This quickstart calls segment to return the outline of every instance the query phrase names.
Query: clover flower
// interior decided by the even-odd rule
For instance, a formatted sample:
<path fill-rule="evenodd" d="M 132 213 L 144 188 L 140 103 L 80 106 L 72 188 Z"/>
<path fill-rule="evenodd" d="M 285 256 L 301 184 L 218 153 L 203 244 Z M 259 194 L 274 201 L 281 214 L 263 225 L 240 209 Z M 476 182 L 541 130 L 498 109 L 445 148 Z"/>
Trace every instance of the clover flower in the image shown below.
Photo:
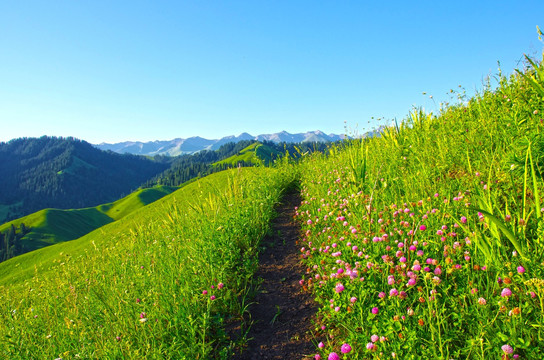
<path fill-rule="evenodd" d="M 352 349 L 350 345 L 346 343 L 344 343 L 341 347 L 341 352 L 345 354 L 350 353 Z"/>
<path fill-rule="evenodd" d="M 501 349 L 505 354 L 511 354 L 513 353 L 513 349 L 510 345 L 506 344 L 502 346 Z"/>

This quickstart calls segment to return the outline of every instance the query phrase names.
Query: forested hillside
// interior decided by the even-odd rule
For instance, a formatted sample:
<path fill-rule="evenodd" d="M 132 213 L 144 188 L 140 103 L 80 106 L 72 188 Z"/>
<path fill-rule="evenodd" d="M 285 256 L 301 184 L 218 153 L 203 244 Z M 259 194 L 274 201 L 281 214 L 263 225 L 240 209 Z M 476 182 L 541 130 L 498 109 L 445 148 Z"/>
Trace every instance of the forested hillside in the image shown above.
<path fill-rule="evenodd" d="M 0 231 L 0 262 L 5 261 L 20 254 L 24 252 L 24 245 L 20 240 L 31 230 L 23 224 L 25 223 L 21 223 L 18 229 L 13 224 L 7 227 L 6 231 Z"/>
<path fill-rule="evenodd" d="M 0 145 L 0 224 L 46 208 L 69 209 L 91 207 L 116 200 L 140 187 L 151 187 L 157 185 L 178 186 L 192 179 L 210 174 L 227 168 L 239 166 L 251 166 L 262 161 L 266 164 L 273 161 L 281 154 L 288 153 L 292 156 L 296 157 L 303 153 L 326 150 L 326 143 L 308 143 L 296 144 L 264 142 L 267 153 L 256 152 L 252 161 L 235 161 L 237 156 L 257 141 L 249 140 L 224 144 L 219 149 L 211 151 L 202 151 L 195 154 L 175 157 L 159 156 L 152 158 L 127 154 L 121 154 L 99 150 L 87 142 L 73 138 L 44 137 L 38 138 L 19 138 Z M 221 161 L 230 158 L 235 159 L 226 163 L 216 164 Z"/>
<path fill-rule="evenodd" d="M 24 138 L 12 140 L 6 143 L 0 143 L 0 222 L 19 217 L 44 208 L 78 208 L 92 206 L 116 200 L 122 196 L 131 192 L 148 179 L 165 170 L 170 165 L 163 161 L 156 161 L 140 156 L 124 155 L 98 150 L 87 142 L 71 138 L 42 137 L 40 138 Z"/>
<path fill-rule="evenodd" d="M 301 143 L 276 143 L 269 141 L 260 142 L 253 140 L 244 140 L 236 143 L 233 142 L 222 145 L 219 149 L 211 151 L 206 150 L 190 155 L 184 155 L 173 158 L 170 168 L 154 177 L 145 183 L 145 187 L 155 186 L 155 185 L 178 186 L 192 179 L 205 176 L 226 169 L 239 166 L 243 167 L 256 165 L 256 162 L 261 163 L 268 165 L 282 155 L 287 153 L 292 157 L 297 158 L 306 153 L 310 153 L 316 151 L 325 152 L 329 143 L 318 142 L 314 143 L 309 142 Z M 262 144 L 259 152 L 256 146 L 253 150 L 254 156 L 252 160 L 247 157 L 236 158 L 244 152 L 246 148 L 256 143 Z M 229 158 L 231 161 L 224 161 Z M 261 149 L 268 149 L 265 151 Z"/>

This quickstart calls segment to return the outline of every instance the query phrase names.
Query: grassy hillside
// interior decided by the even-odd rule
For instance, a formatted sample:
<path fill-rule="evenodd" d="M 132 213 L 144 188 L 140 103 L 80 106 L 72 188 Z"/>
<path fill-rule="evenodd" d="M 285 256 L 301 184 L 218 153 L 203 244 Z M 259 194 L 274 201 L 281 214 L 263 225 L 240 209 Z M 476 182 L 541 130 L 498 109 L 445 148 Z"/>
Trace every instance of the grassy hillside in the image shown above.
<path fill-rule="evenodd" d="M 0 232 L 4 232 L 12 225 L 19 227 L 22 223 L 31 228 L 30 232 L 21 239 L 25 252 L 34 250 L 60 242 L 76 239 L 110 222 L 118 220 L 136 210 L 155 201 L 177 189 L 176 187 L 157 186 L 153 188 L 141 189 L 115 202 L 90 208 L 69 210 L 51 209 L 45 209 L 7 223 L 0 226 Z"/>
<path fill-rule="evenodd" d="M 123 155 L 98 150 L 90 144 L 73 138 L 44 137 L 38 138 L 24 138 L 12 140 L 6 143 L 0 141 L 0 219 L 0 223 L 20 217 L 45 208 L 58 208 L 63 209 L 88 207 L 115 200 L 139 187 L 143 183 L 169 167 L 168 161 L 156 161 L 144 157 L 129 155 Z"/>
<path fill-rule="evenodd" d="M 277 158 L 277 157 L 282 155 L 279 151 L 269 146 L 257 142 L 248 146 L 242 150 L 237 154 L 217 162 L 212 165 L 214 166 L 229 165 L 235 167 L 240 163 L 245 164 L 263 164 L 267 165 L 271 163 L 273 159 Z"/>
<path fill-rule="evenodd" d="M 15 359 L 42 358 L 165 358 L 190 359 L 227 358 L 233 344 L 224 334 L 225 322 L 240 319 L 246 308 L 256 263 L 259 240 L 267 230 L 274 206 L 283 190 L 293 179 L 289 174 L 278 170 L 260 168 L 221 172 L 195 182 L 77 240 L 55 245 L 14 258 L 0 265 L 0 320 L 5 326 L 0 326 L 0 337 L 7 340 L 0 344 L 0 354 Z"/>
<path fill-rule="evenodd" d="M 121 199 L 109 204 L 97 206 L 98 210 L 104 213 L 112 219 L 117 220 L 144 206 L 154 202 L 163 197 L 179 189 L 179 187 L 172 187 L 159 185 L 152 188 L 140 189 L 133 193 Z"/>
<path fill-rule="evenodd" d="M 523 75 L 515 74 L 509 78 L 499 77 L 500 85 L 496 90 L 489 87 L 469 100 L 460 94 L 457 104 L 444 105 L 436 117 L 416 108 L 401 124 L 385 129 L 380 138 L 353 141 L 332 150 L 329 157 L 316 155 L 307 158 L 301 170 L 304 200 L 297 212 L 306 234 L 301 249 L 308 272 L 303 277 L 303 286 L 311 289 L 322 306 L 319 315 L 321 322 L 316 328 L 316 343 L 323 342 L 316 350 L 322 358 L 332 357 L 351 347 L 349 359 L 380 359 L 393 357 L 403 359 L 544 359 L 544 270 L 543 163 L 544 64 L 529 67 Z"/>
<path fill-rule="evenodd" d="M 307 269 L 300 282 L 302 288 L 311 291 L 321 305 L 315 326 L 316 359 L 543 359 L 544 355 L 544 208 L 541 197 L 544 189 L 544 64 L 527 61 L 527 69 L 510 77 L 497 76 L 498 87 L 488 86 L 471 99 L 452 90 L 452 104 L 442 104 L 438 115 L 415 108 L 403 122 L 383 129 L 380 137 L 347 141 L 323 154 L 308 154 L 294 166 L 286 156 L 276 168 L 254 167 L 221 172 L 199 180 L 74 241 L 58 244 L 14 258 L 0 265 L 0 353 L 8 358 L 123 358 L 228 359 L 246 339 L 233 340 L 227 331 L 242 322 L 256 284 L 254 277 L 261 237 L 265 234 L 283 190 L 298 179 L 304 199 L 296 211 L 302 227 L 301 257 Z M 103 207 L 102 213 L 123 213 L 123 206 Z"/>

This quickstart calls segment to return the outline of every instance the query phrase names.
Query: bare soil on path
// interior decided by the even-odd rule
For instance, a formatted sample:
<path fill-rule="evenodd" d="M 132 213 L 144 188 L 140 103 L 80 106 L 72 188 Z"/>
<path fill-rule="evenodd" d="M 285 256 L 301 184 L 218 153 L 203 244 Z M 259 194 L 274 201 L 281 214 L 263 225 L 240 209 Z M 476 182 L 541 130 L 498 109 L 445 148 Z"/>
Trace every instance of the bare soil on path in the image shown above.
<path fill-rule="evenodd" d="M 300 262 L 300 248 L 297 243 L 300 237 L 300 228 L 294 220 L 295 209 L 300 203 L 300 195 L 295 191 L 291 191 L 285 195 L 281 204 L 277 209 L 278 215 L 273 222 L 271 233 L 263 239 L 263 245 L 268 248 L 259 256 L 259 268 L 256 276 L 262 279 L 260 290 L 255 299 L 255 304 L 250 307 L 251 318 L 254 323 L 251 328 L 248 335 L 248 348 L 233 358 L 237 360 L 278 359 L 310 359 L 315 352 L 315 348 L 311 341 L 310 331 L 313 326 L 313 319 L 317 310 L 317 306 L 308 292 L 303 292 L 299 282 L 301 275 L 305 273 L 305 269 Z"/>

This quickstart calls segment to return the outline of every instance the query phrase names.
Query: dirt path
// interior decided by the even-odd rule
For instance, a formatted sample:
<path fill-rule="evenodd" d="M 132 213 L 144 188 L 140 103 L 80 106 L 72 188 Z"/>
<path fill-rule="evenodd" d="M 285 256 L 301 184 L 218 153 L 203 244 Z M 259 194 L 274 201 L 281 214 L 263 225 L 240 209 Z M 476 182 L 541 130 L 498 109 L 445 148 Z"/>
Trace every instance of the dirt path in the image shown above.
<path fill-rule="evenodd" d="M 272 235 L 265 237 L 262 244 L 268 247 L 261 255 L 259 269 L 256 276 L 263 279 L 260 293 L 256 296 L 254 305 L 250 308 L 251 316 L 255 322 L 249 331 L 249 347 L 240 355 L 235 356 L 234 360 L 277 359 L 308 359 L 315 352 L 315 348 L 308 333 L 312 327 L 312 318 L 317 311 L 317 307 L 309 293 L 301 292 L 299 281 L 306 270 L 300 263 L 300 252 L 297 243 L 300 229 L 293 219 L 295 206 L 300 205 L 300 198 L 297 192 L 290 192 L 284 198 L 282 203 L 277 210 L 279 215 L 273 222 Z"/>

